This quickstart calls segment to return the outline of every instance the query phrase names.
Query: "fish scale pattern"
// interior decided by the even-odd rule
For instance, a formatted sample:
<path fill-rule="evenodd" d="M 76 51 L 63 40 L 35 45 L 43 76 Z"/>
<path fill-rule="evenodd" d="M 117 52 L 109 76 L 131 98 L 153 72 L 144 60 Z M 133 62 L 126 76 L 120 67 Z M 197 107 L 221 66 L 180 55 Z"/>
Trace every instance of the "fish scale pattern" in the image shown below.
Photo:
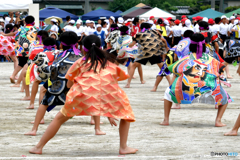
<path fill-rule="evenodd" d="M 95 74 L 93 70 L 87 71 L 90 64 L 82 65 L 85 60 L 79 59 L 68 71 L 65 77 L 69 80 L 74 81 L 74 83 L 67 95 L 65 104 L 61 111 L 64 115 L 68 117 L 89 115 L 94 116 L 102 116 L 116 118 L 120 119 L 124 119 L 131 122 L 135 121 L 135 117 L 126 94 L 118 85 L 118 81 L 127 79 L 129 76 L 121 69 L 116 65 L 108 61 L 106 68 L 99 71 L 100 66 L 98 66 L 98 72 Z"/>

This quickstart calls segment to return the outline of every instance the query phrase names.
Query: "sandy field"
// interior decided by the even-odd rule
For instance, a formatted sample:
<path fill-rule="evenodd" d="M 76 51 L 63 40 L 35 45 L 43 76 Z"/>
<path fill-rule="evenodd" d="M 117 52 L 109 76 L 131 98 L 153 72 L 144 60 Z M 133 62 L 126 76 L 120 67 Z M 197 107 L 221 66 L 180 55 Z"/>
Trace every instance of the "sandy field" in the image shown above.
<path fill-rule="evenodd" d="M 57 134 L 45 147 L 42 155 L 37 155 L 29 154 L 28 150 L 37 144 L 49 124 L 61 108 L 62 106 L 57 107 L 45 116 L 45 124 L 40 125 L 37 136 L 24 136 L 25 132 L 29 131 L 32 127 L 31 121 L 34 120 L 38 105 L 38 94 L 35 101 L 35 110 L 24 109 L 28 106 L 29 101 L 19 101 L 25 94 L 20 92 L 20 88 L 10 88 L 10 84 L 9 77 L 13 70 L 13 63 L 0 63 L 0 159 L 58 159 L 56 160 L 74 159 L 169 159 L 239 159 L 239 157 L 211 157 L 210 152 L 238 152 L 240 155 L 240 149 L 239 137 L 224 137 L 223 134 L 232 128 L 239 114 L 240 90 L 240 78 L 236 73 L 237 67 L 230 66 L 231 74 L 234 78 L 230 80 L 232 84 L 232 88 L 224 87 L 235 101 L 229 104 L 222 120 L 228 126 L 220 128 L 214 127 L 217 110 L 211 105 L 200 104 L 188 105 L 182 105 L 182 109 L 178 110 L 172 110 L 170 117 L 170 126 L 164 126 L 158 125 L 163 119 L 163 95 L 168 84 L 165 78 L 159 86 L 157 92 L 150 92 L 154 84 L 156 75 L 159 71 L 158 66 L 143 66 L 143 72 L 146 83 L 141 85 L 137 71 L 135 74 L 136 79 L 132 81 L 131 88 L 123 90 L 128 94 L 137 121 L 131 124 L 128 141 L 129 146 L 139 149 L 138 154 L 122 156 L 118 155 L 119 143 L 118 127 L 112 127 L 108 122 L 107 118 L 103 117 L 101 119 L 103 123 L 100 128 L 108 134 L 101 136 L 94 136 L 94 126 L 90 125 L 90 117 L 75 117 L 67 122 L 62 126 Z M 119 82 L 120 87 L 125 87 L 126 81 Z M 125 70 L 127 68 L 121 67 Z"/>

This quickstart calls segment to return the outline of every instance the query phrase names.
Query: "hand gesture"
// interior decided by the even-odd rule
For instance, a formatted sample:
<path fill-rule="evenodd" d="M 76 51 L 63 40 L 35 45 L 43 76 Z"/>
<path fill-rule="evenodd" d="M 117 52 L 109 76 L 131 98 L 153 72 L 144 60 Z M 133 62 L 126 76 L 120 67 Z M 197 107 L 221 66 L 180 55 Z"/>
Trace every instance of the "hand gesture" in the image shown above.
<path fill-rule="evenodd" d="M 118 123 L 114 122 L 119 120 L 115 118 L 109 118 L 108 116 L 108 119 L 112 127 L 113 125 L 116 126 L 118 125 L 116 124 Z"/>

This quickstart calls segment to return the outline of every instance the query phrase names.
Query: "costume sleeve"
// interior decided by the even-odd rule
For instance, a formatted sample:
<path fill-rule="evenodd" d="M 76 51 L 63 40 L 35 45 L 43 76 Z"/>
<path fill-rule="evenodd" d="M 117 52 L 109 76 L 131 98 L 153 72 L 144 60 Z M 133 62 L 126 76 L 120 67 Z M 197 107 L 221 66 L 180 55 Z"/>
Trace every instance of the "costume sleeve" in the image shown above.
<path fill-rule="evenodd" d="M 82 57 L 81 59 L 77 60 L 69 69 L 65 76 L 65 78 L 71 81 L 74 81 L 74 78 L 80 74 L 80 62 L 82 61 Z"/>
<path fill-rule="evenodd" d="M 125 80 L 129 78 L 129 76 L 130 75 L 126 74 L 126 72 L 121 69 L 121 68 L 117 66 L 117 80 L 120 81 Z"/>

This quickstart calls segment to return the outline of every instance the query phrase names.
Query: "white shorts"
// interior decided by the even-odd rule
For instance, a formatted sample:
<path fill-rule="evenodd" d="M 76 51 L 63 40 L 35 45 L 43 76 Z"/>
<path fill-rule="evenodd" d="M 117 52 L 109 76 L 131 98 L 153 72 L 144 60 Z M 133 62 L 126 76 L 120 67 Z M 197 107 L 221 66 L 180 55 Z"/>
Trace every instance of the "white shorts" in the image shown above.
<path fill-rule="evenodd" d="M 173 102 L 171 98 L 171 97 L 170 93 L 169 95 L 170 89 L 168 86 L 166 90 L 165 89 L 164 99 L 169 100 L 167 101 Z"/>

